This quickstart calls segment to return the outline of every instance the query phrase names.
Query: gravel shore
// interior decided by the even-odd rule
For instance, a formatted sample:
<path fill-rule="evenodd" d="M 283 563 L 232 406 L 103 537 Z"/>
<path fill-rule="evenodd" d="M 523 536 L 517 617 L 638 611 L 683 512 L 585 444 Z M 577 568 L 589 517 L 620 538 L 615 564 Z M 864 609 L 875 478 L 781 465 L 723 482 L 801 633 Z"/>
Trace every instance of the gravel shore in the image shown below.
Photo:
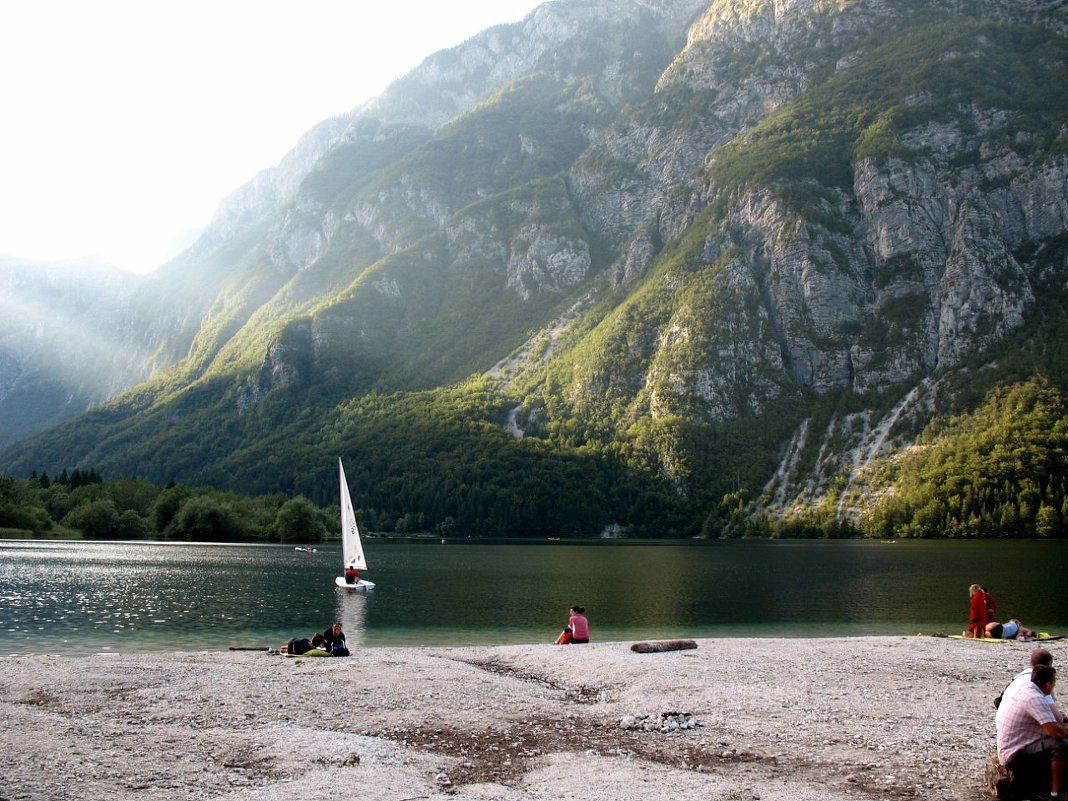
<path fill-rule="evenodd" d="M 112 801 L 150 796 L 164 801 L 322 799 L 459 799 L 624 801 L 653 798 L 737 801 L 873 799 L 983 799 L 982 768 L 994 747 L 993 700 L 1014 673 L 1026 666 L 1035 644 L 962 642 L 933 636 L 827 639 L 698 639 L 696 649 L 636 654 L 627 643 L 440 648 L 367 648 L 348 658 L 286 658 L 261 652 L 211 652 L 88 656 L 22 656 L 2 659 L 0 706 L 5 724 L 0 735 L 0 801 Z M 1060 641 L 1047 645 L 1060 665 L 1068 645 Z"/>

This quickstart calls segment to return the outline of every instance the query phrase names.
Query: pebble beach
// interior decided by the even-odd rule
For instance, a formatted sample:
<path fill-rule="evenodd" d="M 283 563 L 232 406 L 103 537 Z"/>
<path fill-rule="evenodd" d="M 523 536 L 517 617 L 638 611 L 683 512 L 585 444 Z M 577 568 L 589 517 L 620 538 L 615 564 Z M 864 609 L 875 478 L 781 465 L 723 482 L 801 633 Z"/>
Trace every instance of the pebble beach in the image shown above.
<path fill-rule="evenodd" d="M 630 642 L 447 648 L 364 648 L 348 658 L 287 658 L 256 650 L 85 656 L 39 655 L 4 658 L 0 679 L 2 801 L 87 801 L 125 799 L 269 801 L 288 799 L 458 799 L 628 801 L 642 799 L 759 801 L 920 798 L 968 801 L 987 798 L 982 768 L 994 747 L 993 698 L 1028 661 L 1035 643 L 984 643 L 916 636 L 809 639 L 701 639 L 690 649 L 638 653 Z M 1068 643 L 1047 643 L 1058 665 L 1068 660 Z"/>

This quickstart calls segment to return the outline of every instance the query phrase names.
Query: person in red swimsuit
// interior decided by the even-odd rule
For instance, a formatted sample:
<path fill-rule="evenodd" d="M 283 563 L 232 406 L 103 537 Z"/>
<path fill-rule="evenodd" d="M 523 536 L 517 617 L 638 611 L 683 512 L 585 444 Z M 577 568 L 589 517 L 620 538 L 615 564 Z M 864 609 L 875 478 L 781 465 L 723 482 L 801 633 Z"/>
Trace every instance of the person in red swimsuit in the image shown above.
<path fill-rule="evenodd" d="M 970 600 L 969 627 L 963 636 L 974 638 L 982 638 L 986 636 L 986 631 L 989 624 L 996 623 L 996 603 L 993 597 L 980 585 L 974 584 L 969 587 Z"/>

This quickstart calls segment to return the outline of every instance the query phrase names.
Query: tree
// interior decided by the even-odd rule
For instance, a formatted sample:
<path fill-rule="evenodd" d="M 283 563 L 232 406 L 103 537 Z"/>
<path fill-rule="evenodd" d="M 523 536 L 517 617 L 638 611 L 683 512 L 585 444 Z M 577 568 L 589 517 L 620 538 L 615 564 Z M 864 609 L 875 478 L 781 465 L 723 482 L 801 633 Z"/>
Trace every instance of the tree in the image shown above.
<path fill-rule="evenodd" d="M 23 505 L 7 502 L 0 502 L 0 527 L 19 529 L 36 532 L 48 530 L 51 526 L 52 522 L 47 512 L 38 506 Z"/>
<path fill-rule="evenodd" d="M 442 522 L 438 523 L 434 531 L 443 538 L 454 537 L 457 532 L 457 527 L 456 522 L 452 516 L 446 516 Z"/>
<path fill-rule="evenodd" d="M 52 524 L 47 512 L 41 505 L 37 495 L 36 480 L 17 481 L 9 476 L 0 475 L 0 527 L 6 527 L 34 531 L 47 530 Z"/>
<path fill-rule="evenodd" d="M 192 491 L 187 487 L 180 485 L 170 485 L 156 499 L 150 510 L 149 519 L 154 529 L 161 533 L 167 530 L 182 504 L 186 500 L 192 495 Z"/>
<path fill-rule="evenodd" d="M 123 479 L 106 484 L 106 488 L 110 496 L 115 500 L 117 508 L 125 510 L 133 510 L 143 517 L 149 515 L 154 503 L 161 493 L 160 487 L 147 481 L 139 479 Z"/>
<path fill-rule="evenodd" d="M 305 542 L 315 542 L 325 540 L 326 530 L 318 510 L 309 500 L 302 496 L 298 496 L 282 504 L 278 511 L 274 523 L 274 530 L 277 537 L 284 542 L 300 541 Z"/>
<path fill-rule="evenodd" d="M 1048 538 L 1057 536 L 1059 525 L 1058 514 L 1055 508 L 1043 502 L 1038 509 L 1035 524 L 1035 528 L 1036 534 L 1040 537 Z"/>
<path fill-rule="evenodd" d="M 148 521 L 132 509 L 127 509 L 119 515 L 116 526 L 116 532 L 119 537 L 123 539 L 144 539 L 150 535 L 151 531 Z"/>
<path fill-rule="evenodd" d="M 58 482 L 41 491 L 41 499 L 52 520 L 59 522 L 68 514 L 73 507 L 67 487 Z"/>
<path fill-rule="evenodd" d="M 119 514 L 112 499 L 100 499 L 87 502 L 75 507 L 63 520 L 64 525 L 81 531 L 84 537 L 92 539 L 120 537 L 119 526 Z"/>
<path fill-rule="evenodd" d="M 171 522 L 170 529 L 174 534 L 187 540 L 206 541 L 227 541 L 241 539 L 246 535 L 246 530 L 240 519 L 235 515 L 230 507 L 207 495 L 201 495 L 190 498 L 183 503 Z"/>

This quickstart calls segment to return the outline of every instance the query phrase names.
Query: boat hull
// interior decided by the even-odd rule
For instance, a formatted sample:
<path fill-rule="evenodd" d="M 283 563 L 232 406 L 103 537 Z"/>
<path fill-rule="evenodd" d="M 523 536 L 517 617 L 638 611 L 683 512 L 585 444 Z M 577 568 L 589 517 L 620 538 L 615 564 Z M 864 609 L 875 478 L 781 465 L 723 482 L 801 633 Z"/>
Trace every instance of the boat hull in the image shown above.
<path fill-rule="evenodd" d="M 375 588 L 375 584 L 364 579 L 361 579 L 354 583 L 349 583 L 345 581 L 344 577 L 335 577 L 335 584 L 341 588 L 352 591 L 363 591 L 372 590 Z"/>

